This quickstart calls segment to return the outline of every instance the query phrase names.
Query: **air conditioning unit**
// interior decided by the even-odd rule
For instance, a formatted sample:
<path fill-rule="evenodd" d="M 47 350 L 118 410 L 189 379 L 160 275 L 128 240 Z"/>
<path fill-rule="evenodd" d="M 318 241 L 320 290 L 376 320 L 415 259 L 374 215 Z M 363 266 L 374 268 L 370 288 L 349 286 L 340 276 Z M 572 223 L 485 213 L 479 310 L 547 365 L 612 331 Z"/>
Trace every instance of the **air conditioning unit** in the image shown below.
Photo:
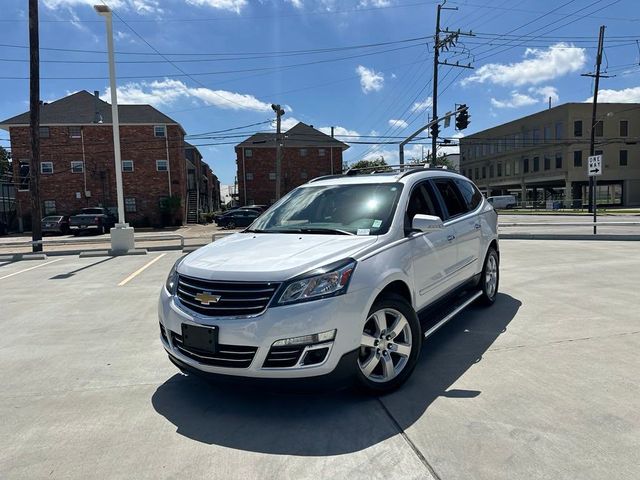
<path fill-rule="evenodd" d="M 85 193 L 85 197 L 89 198 L 90 196 L 91 198 L 91 191 L 86 190 Z"/>

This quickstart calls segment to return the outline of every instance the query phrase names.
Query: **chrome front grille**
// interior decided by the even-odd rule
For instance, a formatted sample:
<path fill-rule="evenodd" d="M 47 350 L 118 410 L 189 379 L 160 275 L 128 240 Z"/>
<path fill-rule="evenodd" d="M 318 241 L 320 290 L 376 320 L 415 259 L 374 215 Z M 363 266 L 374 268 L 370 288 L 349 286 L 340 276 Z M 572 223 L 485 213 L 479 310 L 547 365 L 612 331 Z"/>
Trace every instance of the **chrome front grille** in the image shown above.
<path fill-rule="evenodd" d="M 194 278 L 180 275 L 178 283 L 177 296 L 182 304 L 188 308 L 202 315 L 213 317 L 245 316 L 258 314 L 265 310 L 280 284 L 272 282 L 236 282 L 214 281 Z M 202 302 L 196 298 L 204 294 L 209 298 L 216 297 L 217 301 Z"/>
<path fill-rule="evenodd" d="M 219 344 L 216 353 L 212 353 L 189 347 L 184 346 L 182 336 L 174 332 L 171 332 L 172 343 L 175 349 L 184 355 L 202 364 L 219 367 L 236 368 L 248 368 L 250 365 L 257 351 L 257 347 Z"/>

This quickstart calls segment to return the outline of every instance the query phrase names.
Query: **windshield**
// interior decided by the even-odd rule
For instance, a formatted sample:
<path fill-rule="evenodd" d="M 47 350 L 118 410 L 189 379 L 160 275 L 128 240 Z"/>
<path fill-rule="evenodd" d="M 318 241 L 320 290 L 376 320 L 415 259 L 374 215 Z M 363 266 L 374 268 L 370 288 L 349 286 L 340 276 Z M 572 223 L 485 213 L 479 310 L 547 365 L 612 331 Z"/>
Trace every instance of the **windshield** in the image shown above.
<path fill-rule="evenodd" d="M 380 235 L 388 232 L 402 188 L 401 183 L 384 183 L 382 184 L 358 184 L 302 187 L 295 190 L 252 224 L 250 231 L 289 233 L 314 233 L 368 235 Z"/>
<path fill-rule="evenodd" d="M 41 220 L 44 222 L 58 222 L 63 217 L 59 216 L 48 216 L 44 218 Z"/>
<path fill-rule="evenodd" d="M 105 213 L 102 209 L 98 208 L 84 208 L 81 213 L 84 214 L 101 214 Z"/>

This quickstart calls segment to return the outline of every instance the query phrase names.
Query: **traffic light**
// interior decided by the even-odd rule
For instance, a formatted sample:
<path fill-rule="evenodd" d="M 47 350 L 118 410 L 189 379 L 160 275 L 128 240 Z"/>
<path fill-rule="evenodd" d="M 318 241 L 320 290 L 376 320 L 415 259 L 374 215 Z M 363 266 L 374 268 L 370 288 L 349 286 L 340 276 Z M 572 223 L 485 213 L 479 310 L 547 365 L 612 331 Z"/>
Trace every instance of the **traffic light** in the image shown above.
<path fill-rule="evenodd" d="M 439 126 L 437 123 L 431 126 L 431 137 L 436 138 L 438 137 L 439 133 Z"/>
<path fill-rule="evenodd" d="M 465 109 L 461 111 L 456 115 L 456 130 L 463 130 L 467 128 L 469 124 L 469 118 L 468 109 L 464 103 L 459 107 Z"/>

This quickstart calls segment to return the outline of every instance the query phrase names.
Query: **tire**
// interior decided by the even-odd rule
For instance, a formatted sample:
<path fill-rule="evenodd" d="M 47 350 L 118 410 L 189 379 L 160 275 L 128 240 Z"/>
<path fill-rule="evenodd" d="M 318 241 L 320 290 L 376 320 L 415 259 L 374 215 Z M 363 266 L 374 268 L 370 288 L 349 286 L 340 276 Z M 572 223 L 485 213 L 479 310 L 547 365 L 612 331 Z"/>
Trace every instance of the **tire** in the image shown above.
<path fill-rule="evenodd" d="M 478 299 L 480 304 L 487 306 L 492 305 L 495 301 L 497 296 L 499 284 L 499 257 L 497 251 L 492 247 L 487 251 L 479 284 L 483 295 Z"/>
<path fill-rule="evenodd" d="M 226 226 L 227 229 L 235 229 L 236 227 L 235 222 L 233 221 L 229 221 Z"/>
<path fill-rule="evenodd" d="M 412 307 L 402 296 L 390 294 L 376 300 L 364 322 L 361 344 L 355 366 L 357 379 L 360 387 L 367 392 L 375 394 L 381 394 L 393 391 L 399 387 L 408 379 L 416 365 L 419 357 L 422 343 L 422 333 L 417 315 Z M 388 338 L 390 334 L 395 334 L 392 338 Z M 391 329 L 395 332 L 387 334 Z"/>

